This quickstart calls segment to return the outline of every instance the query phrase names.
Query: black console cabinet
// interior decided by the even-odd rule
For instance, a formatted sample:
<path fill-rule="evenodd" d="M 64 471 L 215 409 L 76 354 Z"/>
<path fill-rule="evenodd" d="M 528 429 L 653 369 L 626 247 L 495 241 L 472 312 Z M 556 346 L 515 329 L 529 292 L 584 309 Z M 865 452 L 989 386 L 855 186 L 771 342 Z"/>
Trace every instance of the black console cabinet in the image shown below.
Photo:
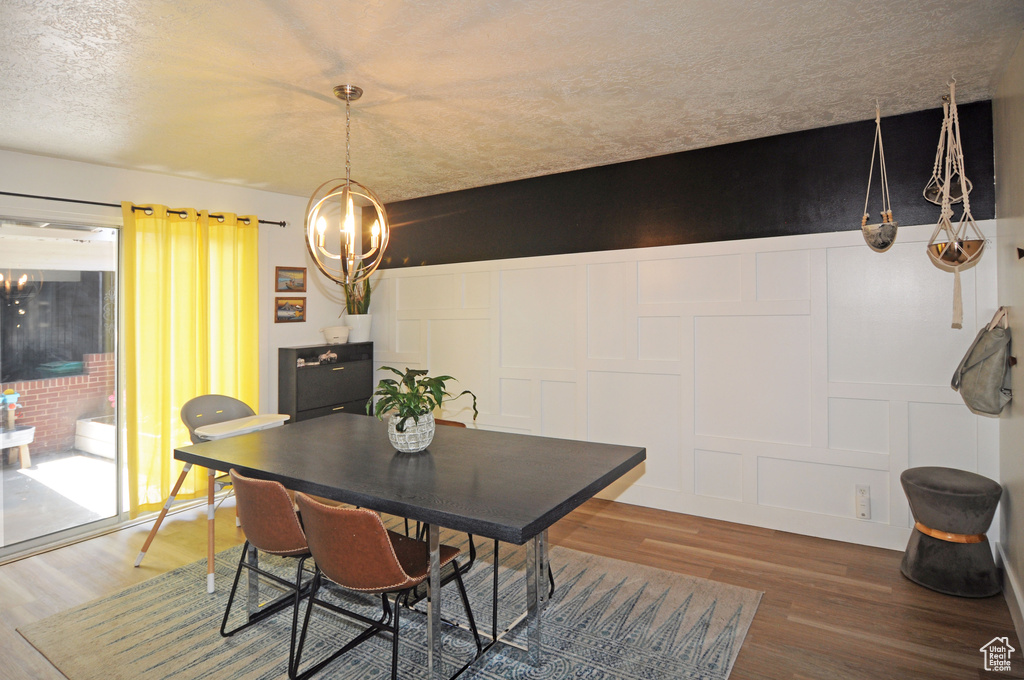
<path fill-rule="evenodd" d="M 373 346 L 371 342 L 279 348 L 278 389 L 278 412 L 291 415 L 291 423 L 339 412 L 366 414 L 365 407 L 372 394 L 373 367 L 372 362 Z M 339 357 L 336 363 L 308 364 L 319 360 L 319 356 L 330 350 Z M 299 358 L 308 365 L 297 366 Z"/>

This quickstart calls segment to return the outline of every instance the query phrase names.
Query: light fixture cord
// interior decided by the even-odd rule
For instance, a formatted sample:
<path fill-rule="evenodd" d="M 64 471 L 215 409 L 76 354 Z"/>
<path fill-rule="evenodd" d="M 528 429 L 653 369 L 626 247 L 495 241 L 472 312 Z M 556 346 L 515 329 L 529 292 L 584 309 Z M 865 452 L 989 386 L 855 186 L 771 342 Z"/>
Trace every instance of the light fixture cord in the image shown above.
<path fill-rule="evenodd" d="M 346 102 L 346 186 L 350 186 L 351 182 L 350 177 L 351 172 L 350 151 L 350 106 L 351 98 L 347 94 L 345 98 Z"/>

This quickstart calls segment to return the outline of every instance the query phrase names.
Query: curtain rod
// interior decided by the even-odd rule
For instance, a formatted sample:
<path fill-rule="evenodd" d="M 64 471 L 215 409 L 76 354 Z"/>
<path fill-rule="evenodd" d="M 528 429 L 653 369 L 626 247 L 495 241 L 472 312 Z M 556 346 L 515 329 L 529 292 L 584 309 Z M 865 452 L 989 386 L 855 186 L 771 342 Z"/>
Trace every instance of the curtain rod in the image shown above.
<path fill-rule="evenodd" d="M 115 208 L 121 208 L 120 204 L 74 199 L 61 198 L 57 197 L 0 191 L 0 194 L 10 196 L 64 202 Z M 275 225 L 283 228 L 287 226 L 287 221 L 275 221 L 259 219 L 259 224 Z M 187 213 L 184 211 L 170 209 L 166 212 L 184 217 Z M 147 211 L 147 209 L 139 206 L 133 206 L 133 211 Z M 211 217 L 223 218 L 223 214 L 211 213 Z"/>

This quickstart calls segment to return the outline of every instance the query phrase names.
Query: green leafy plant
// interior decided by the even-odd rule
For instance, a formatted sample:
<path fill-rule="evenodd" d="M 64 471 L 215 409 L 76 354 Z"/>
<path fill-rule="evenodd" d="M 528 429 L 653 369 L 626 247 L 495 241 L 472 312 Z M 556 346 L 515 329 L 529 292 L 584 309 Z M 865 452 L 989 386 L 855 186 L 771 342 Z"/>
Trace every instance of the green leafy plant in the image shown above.
<path fill-rule="evenodd" d="M 385 414 L 392 412 L 401 418 L 395 428 L 402 433 L 409 418 L 418 423 L 419 417 L 431 413 L 435 409 L 440 407 L 443 401 L 456 399 L 467 394 L 473 398 L 473 418 L 475 421 L 478 415 L 476 396 L 470 390 L 465 390 L 454 396 L 446 390 L 446 381 L 456 381 L 452 376 L 445 375 L 430 377 L 427 370 L 412 369 L 406 368 L 405 373 L 389 366 L 382 366 L 381 370 L 391 371 L 401 378 L 398 380 L 389 378 L 381 379 L 378 384 L 373 396 L 378 398 L 376 404 L 372 398 L 367 403 L 366 412 L 382 420 Z"/>

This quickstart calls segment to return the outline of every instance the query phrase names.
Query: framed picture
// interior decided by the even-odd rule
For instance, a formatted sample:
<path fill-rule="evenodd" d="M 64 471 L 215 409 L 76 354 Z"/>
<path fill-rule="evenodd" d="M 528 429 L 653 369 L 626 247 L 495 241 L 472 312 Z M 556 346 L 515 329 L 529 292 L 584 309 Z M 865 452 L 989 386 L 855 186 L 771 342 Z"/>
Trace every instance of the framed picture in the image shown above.
<path fill-rule="evenodd" d="M 275 323 L 305 322 L 306 318 L 306 298 L 302 297 L 275 297 Z"/>
<path fill-rule="evenodd" d="M 275 292 L 306 292 L 306 268 L 302 267 L 283 267 L 279 266 L 275 268 Z"/>

